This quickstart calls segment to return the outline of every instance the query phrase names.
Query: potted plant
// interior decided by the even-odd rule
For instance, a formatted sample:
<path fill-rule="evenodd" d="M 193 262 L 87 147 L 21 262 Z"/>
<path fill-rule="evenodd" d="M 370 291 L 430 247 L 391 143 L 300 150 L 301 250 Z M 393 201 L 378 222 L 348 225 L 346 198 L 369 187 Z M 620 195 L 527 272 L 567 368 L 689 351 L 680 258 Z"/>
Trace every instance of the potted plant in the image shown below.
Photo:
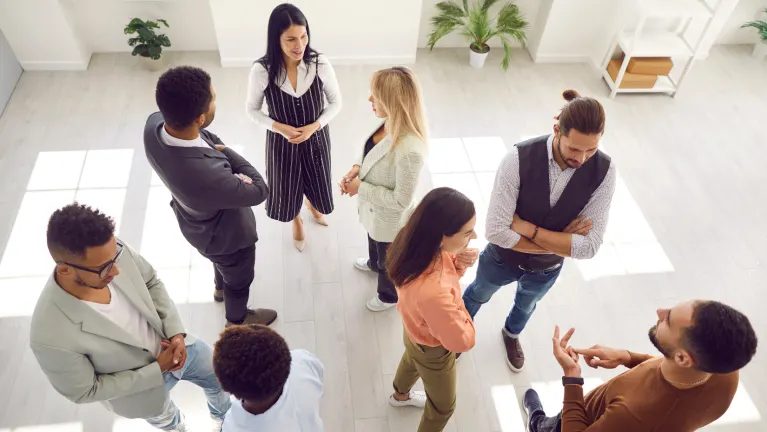
<path fill-rule="evenodd" d="M 756 58 L 760 59 L 767 55 L 767 22 L 763 20 L 756 20 L 745 23 L 740 28 L 751 27 L 756 28 L 759 33 L 760 37 L 760 42 L 755 43 L 754 49 L 752 55 Z M 762 12 L 767 13 L 767 8 Z"/>
<path fill-rule="evenodd" d="M 431 20 L 433 28 L 428 38 L 428 45 L 431 50 L 439 40 L 453 31 L 458 30 L 469 40 L 470 56 L 470 63 L 472 67 L 479 68 L 483 66 L 490 49 L 488 41 L 496 36 L 501 40 L 504 50 L 502 66 L 505 71 L 508 67 L 511 54 L 510 38 L 524 44 L 526 38 L 525 29 L 528 24 L 522 16 L 517 5 L 509 1 L 502 6 L 496 16 L 494 22 L 489 15 L 489 9 L 500 0 L 474 0 L 470 6 L 468 0 L 462 0 L 462 5 L 452 0 L 446 0 L 435 4 L 439 11 Z"/>
<path fill-rule="evenodd" d="M 123 28 L 126 35 L 138 34 L 136 37 L 131 37 L 128 41 L 129 46 L 133 47 L 132 55 L 142 57 L 150 70 L 159 70 L 162 66 L 160 61 L 163 47 L 170 47 L 171 43 L 167 35 L 155 33 L 155 29 L 161 28 L 160 23 L 169 28 L 168 23 L 163 19 L 157 19 L 156 21 L 148 20 L 144 21 L 139 18 L 134 18 Z"/>

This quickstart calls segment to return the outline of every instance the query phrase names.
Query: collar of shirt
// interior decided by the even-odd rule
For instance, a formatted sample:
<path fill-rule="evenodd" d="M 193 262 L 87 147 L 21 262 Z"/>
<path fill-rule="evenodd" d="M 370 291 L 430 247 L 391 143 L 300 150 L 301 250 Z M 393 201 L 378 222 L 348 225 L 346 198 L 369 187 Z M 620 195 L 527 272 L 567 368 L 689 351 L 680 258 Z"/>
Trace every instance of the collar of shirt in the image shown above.
<path fill-rule="evenodd" d="M 177 147 L 199 147 L 210 148 L 210 146 L 199 136 L 193 140 L 186 140 L 178 138 L 172 136 L 168 133 L 163 125 L 161 132 L 161 137 L 163 141 L 166 145 Z"/>
<path fill-rule="evenodd" d="M 550 161 L 554 161 L 553 150 L 553 146 L 554 134 L 550 134 L 547 140 L 547 146 L 548 158 Z"/>
<path fill-rule="evenodd" d="M 295 90 L 287 77 L 284 67 L 277 78 L 277 83 L 280 84 L 280 89 L 294 97 L 300 97 L 307 92 L 313 83 L 318 71 L 316 67 L 313 68 L 303 60 L 301 60 L 298 65 L 296 88 Z"/>

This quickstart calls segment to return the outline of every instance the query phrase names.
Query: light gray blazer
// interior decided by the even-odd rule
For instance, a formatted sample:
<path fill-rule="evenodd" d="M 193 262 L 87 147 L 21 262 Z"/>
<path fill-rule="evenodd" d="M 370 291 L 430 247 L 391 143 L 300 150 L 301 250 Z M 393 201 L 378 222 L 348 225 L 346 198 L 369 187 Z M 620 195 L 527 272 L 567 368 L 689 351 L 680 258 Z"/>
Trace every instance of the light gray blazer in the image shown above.
<path fill-rule="evenodd" d="M 140 346 L 139 340 L 78 299 L 63 290 L 51 276 L 39 298 L 31 320 L 30 345 L 43 371 L 58 392 L 75 403 L 101 402 L 112 411 L 127 418 L 146 418 L 161 414 L 168 395 L 160 368 L 152 353 Z M 121 291 L 164 339 L 185 331 L 177 310 L 152 266 L 127 244 L 118 264 L 120 273 L 112 282 L 113 288 Z M 186 344 L 190 345 L 195 340 L 187 335 Z"/>
<path fill-rule="evenodd" d="M 404 136 L 397 145 L 392 148 L 392 138 L 388 135 L 370 150 L 362 161 L 359 175 L 362 182 L 359 189 L 358 211 L 360 220 L 372 239 L 379 242 L 392 242 L 412 210 L 415 192 L 419 177 L 427 151 L 426 143 L 413 135 Z"/>

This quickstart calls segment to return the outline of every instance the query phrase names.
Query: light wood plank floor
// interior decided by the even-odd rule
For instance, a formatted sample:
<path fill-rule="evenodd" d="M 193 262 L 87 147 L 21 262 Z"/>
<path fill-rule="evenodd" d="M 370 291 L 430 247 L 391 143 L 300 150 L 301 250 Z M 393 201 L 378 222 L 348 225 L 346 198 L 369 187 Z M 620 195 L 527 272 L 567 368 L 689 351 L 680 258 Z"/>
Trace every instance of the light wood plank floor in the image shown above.
<path fill-rule="evenodd" d="M 572 87 L 602 100 L 609 116 L 603 144 L 619 167 L 620 180 L 605 244 L 594 261 L 568 262 L 558 284 L 540 304 L 523 337 L 529 363 L 524 373 L 512 374 L 504 365 L 499 330 L 513 298 L 513 286 L 500 291 L 477 316 L 477 348 L 460 359 L 458 409 L 446 430 L 471 432 L 524 430 L 517 398 L 530 386 L 540 389 L 549 412 L 561 408 L 560 372 L 550 352 L 550 336 L 555 323 L 576 327 L 575 345 L 601 343 L 653 352 L 645 333 L 655 320 L 654 309 L 693 297 L 723 300 L 748 314 L 762 340 L 767 340 L 767 284 L 765 215 L 764 122 L 767 117 L 767 63 L 751 59 L 748 47 L 721 47 L 695 66 L 678 97 L 640 95 L 607 99 L 608 88 L 587 65 L 532 64 L 526 53 L 517 50 L 508 73 L 497 68 L 498 53 L 492 53 L 485 70 L 469 69 L 465 50 L 422 51 L 414 67 L 423 83 L 432 136 L 431 155 L 420 193 L 435 185 L 452 185 L 472 196 L 480 212 L 480 234 L 496 164 L 508 148 L 525 137 L 549 132 L 563 89 Z M 158 268 L 191 331 L 212 343 L 223 325 L 223 306 L 211 302 L 212 269 L 181 238 L 169 207 L 167 191 L 154 179 L 143 154 L 142 133 L 145 117 L 155 109 L 153 93 L 158 73 L 143 71 L 128 54 L 95 55 L 87 72 L 25 72 L 0 122 L 0 286 L 3 291 L 0 319 L 0 431 L 144 431 L 142 422 L 116 419 L 97 404 L 76 406 L 58 395 L 45 379 L 28 348 L 29 314 L 52 264 L 44 249 L 44 226 L 51 211 L 76 198 L 98 206 L 118 218 L 120 236 L 135 246 Z M 353 269 L 352 261 L 366 252 L 365 234 L 357 221 L 354 200 L 339 195 L 328 229 L 307 222 L 308 246 L 302 255 L 292 248 L 289 226 L 266 219 L 263 207 L 256 208 L 260 237 L 252 304 L 276 308 L 281 315 L 275 326 L 293 346 L 315 351 L 326 365 L 326 389 L 322 409 L 327 431 L 415 431 L 420 411 L 390 408 L 385 402 L 402 348 L 401 324 L 395 310 L 372 315 L 363 306 L 374 291 L 374 278 Z M 247 69 L 220 69 L 216 53 L 169 53 L 171 64 L 195 64 L 211 72 L 218 95 L 218 114 L 212 128 L 228 145 L 239 147 L 256 166 L 263 169 L 264 134 L 244 113 Z M 376 122 L 367 103 L 369 78 L 374 66 L 340 66 L 336 68 L 344 98 L 344 109 L 332 123 L 334 179 L 347 171 Z M 709 431 L 767 431 L 767 374 L 764 348 L 742 374 L 742 387 L 727 417 Z M 202 392 L 182 383 L 173 393 L 196 430 L 207 430 Z M 615 374 L 586 369 L 591 386 Z"/>

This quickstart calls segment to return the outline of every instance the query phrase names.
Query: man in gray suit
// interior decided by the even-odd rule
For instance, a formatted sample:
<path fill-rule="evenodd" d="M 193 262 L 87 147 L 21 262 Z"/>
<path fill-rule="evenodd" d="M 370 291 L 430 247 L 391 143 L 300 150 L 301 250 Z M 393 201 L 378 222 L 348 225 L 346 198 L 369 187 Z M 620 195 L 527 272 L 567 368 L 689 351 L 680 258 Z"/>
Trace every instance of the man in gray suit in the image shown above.
<path fill-rule="evenodd" d="M 48 248 L 56 264 L 55 270 L 39 298 L 32 317 L 30 345 L 43 371 L 58 392 L 75 403 L 101 402 L 112 411 L 127 418 L 142 418 L 160 430 L 187 431 L 181 412 L 169 397 L 169 392 L 179 380 L 189 380 L 205 390 L 211 416 L 220 424 L 231 404 L 228 393 L 223 391 L 215 376 L 212 366 L 212 351 L 210 346 L 186 333 L 178 313 L 163 284 L 150 264 L 129 246 L 114 236 L 114 223 L 111 218 L 89 207 L 75 203 L 54 212 L 49 221 L 47 235 Z"/>
<path fill-rule="evenodd" d="M 215 282 L 214 300 L 225 303 L 227 324 L 271 324 L 277 317 L 276 311 L 269 309 L 247 309 L 250 287 L 254 277 L 256 232 L 256 221 L 251 207 L 262 203 L 268 195 L 268 188 L 258 171 L 240 155 L 224 145 L 220 138 L 206 130 L 215 117 L 215 95 L 209 74 L 199 68 L 183 66 L 170 69 L 161 76 L 157 84 L 155 99 L 161 111 L 149 116 L 144 133 L 145 152 L 152 167 L 172 194 L 171 206 L 176 215 L 182 233 L 189 243 L 213 263 Z"/>

